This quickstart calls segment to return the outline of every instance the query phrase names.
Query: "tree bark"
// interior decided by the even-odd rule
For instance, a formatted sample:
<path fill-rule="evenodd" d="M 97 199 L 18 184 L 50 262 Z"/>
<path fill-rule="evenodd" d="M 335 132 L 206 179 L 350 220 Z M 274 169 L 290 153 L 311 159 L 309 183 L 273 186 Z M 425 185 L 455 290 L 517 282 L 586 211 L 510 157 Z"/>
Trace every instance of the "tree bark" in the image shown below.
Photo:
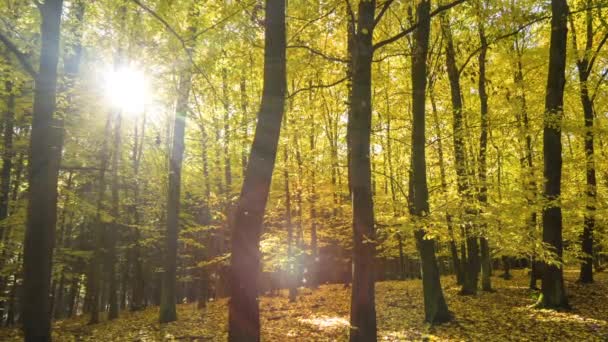
<path fill-rule="evenodd" d="M 429 88 L 431 104 L 432 106 L 433 119 L 436 133 L 435 133 L 438 138 L 437 143 L 437 147 L 440 171 L 440 175 L 442 194 L 447 199 L 448 188 L 445 163 L 443 149 L 443 145 L 438 113 L 434 93 L 434 80 Z M 456 242 L 454 236 L 454 226 L 452 216 L 449 211 L 449 209 L 446 209 L 446 221 L 448 233 L 450 240 L 449 245 L 455 274 L 456 274 L 457 285 L 462 285 L 464 276 L 461 262 L 458 256 L 458 251 Z"/>
<path fill-rule="evenodd" d="M 460 76 L 456 61 L 455 49 L 447 15 L 441 15 L 443 33 L 446 39 L 446 59 L 448 75 L 450 84 L 453 115 L 453 132 L 455 164 L 457 179 L 458 192 L 463 202 L 466 217 L 476 214 L 469 204 L 472 199 L 469 179 L 467 169 L 465 141 L 465 129 L 463 119 L 463 108 L 460 81 Z M 470 295 L 476 294 L 479 275 L 479 249 L 477 237 L 472 230 L 473 226 L 469 223 L 465 223 L 463 229 L 466 240 L 466 258 L 462 259 L 465 264 L 463 268 L 464 278 L 461 294 Z"/>
<path fill-rule="evenodd" d="M 565 84 L 566 49 L 567 39 L 567 17 L 569 10 L 566 0 L 552 0 L 551 5 L 552 12 L 549 66 L 545 104 L 543 139 L 544 158 L 545 162 L 544 169 L 545 184 L 544 189 L 544 197 L 547 202 L 543 209 L 543 242 L 550 246 L 558 261 L 562 261 L 563 242 L 562 237 L 562 216 L 560 204 L 562 160 L 561 125 L 563 113 L 563 95 Z M 562 267 L 552 263 L 545 263 L 542 274 L 542 294 L 539 300 L 540 306 L 552 308 L 568 308 L 568 304 L 564 284 Z"/>
<path fill-rule="evenodd" d="M 25 341 L 51 341 L 51 317 L 49 297 L 55 227 L 57 216 L 57 192 L 58 174 L 61 154 L 57 151 L 63 147 L 56 137 L 58 133 L 54 127 L 56 103 L 57 79 L 61 19 L 63 0 L 47 0 L 40 6 L 41 18 L 40 35 L 41 33 L 40 66 L 35 82 L 33 114 L 30 149 L 29 176 L 29 196 L 24 247 L 23 270 L 24 279 L 23 284 L 22 308 L 23 328 Z"/>
<path fill-rule="evenodd" d="M 159 321 L 163 324 L 177 320 L 176 305 L 176 285 L 177 257 L 179 226 L 180 199 L 182 162 L 184 150 L 185 126 L 188 110 L 188 100 L 191 88 L 191 70 L 184 70 L 180 78 L 180 83 L 178 89 L 178 96 L 174 122 L 172 148 L 170 157 L 169 172 L 169 183 L 167 205 L 167 228 L 166 235 L 164 269 L 162 281 L 161 301 Z"/>
<path fill-rule="evenodd" d="M 427 74 L 427 58 L 429 45 L 430 27 L 430 0 L 423 0 L 417 4 L 418 26 L 415 33 L 411 67 L 413 119 L 412 135 L 411 172 L 409 186 L 410 212 L 416 225 L 415 235 L 418 249 L 420 253 L 425 313 L 425 320 L 431 324 L 446 322 L 451 319 L 443 294 L 440 281 L 440 276 L 435 253 L 435 240 L 427 238 L 422 222 L 430 213 L 426 168 L 426 159 L 425 150 L 426 142 L 425 133 Z"/>
<path fill-rule="evenodd" d="M 481 46 L 480 54 L 478 59 L 479 69 L 479 78 L 478 87 L 480 102 L 480 120 L 481 132 L 479 142 L 479 171 L 479 182 L 478 199 L 480 203 L 480 208 L 479 213 L 482 214 L 488 204 L 487 173 L 487 163 L 488 125 L 488 97 L 486 89 L 486 58 L 488 49 L 488 45 L 483 22 L 484 18 L 480 15 L 478 26 L 478 30 Z M 483 222 L 480 226 L 481 235 L 480 236 L 481 270 L 482 277 L 481 282 L 483 291 L 492 291 L 491 280 L 491 259 L 488 240 L 486 236 L 487 224 Z M 484 2 L 482 0 L 479 11 L 483 11 Z"/>
<path fill-rule="evenodd" d="M 581 59 L 577 56 L 577 66 L 579 77 L 580 98 L 584 114 L 584 121 L 585 129 L 584 144 L 586 179 L 586 211 L 584 217 L 583 232 L 581 238 L 581 249 L 584 254 L 582 259 L 579 280 L 582 283 L 593 283 L 593 237 L 595 226 L 595 216 L 597 192 L 597 184 L 595 167 L 594 144 L 594 121 L 595 115 L 593 105 L 593 101 L 589 91 L 588 80 L 592 70 L 595 59 L 588 58 L 593 55 L 593 41 L 594 37 L 593 26 L 592 1 L 587 0 L 586 21 L 586 39 L 585 50 Z M 578 54 L 577 40 L 575 28 L 573 19 L 570 17 L 572 30 L 574 50 Z"/>
<path fill-rule="evenodd" d="M 358 6 L 356 31 L 353 36 L 352 50 L 353 68 L 352 76 L 351 117 L 349 121 L 349 138 L 351 146 L 351 154 L 350 165 L 353 219 L 353 268 L 350 319 L 350 342 L 369 341 L 377 341 L 377 329 L 376 325 L 374 263 L 376 241 L 375 239 L 374 215 L 371 176 L 370 149 L 371 121 L 372 117 L 371 78 L 371 67 L 373 55 L 373 35 L 375 15 L 376 0 L 360 1 Z"/>
<path fill-rule="evenodd" d="M 122 114 L 117 112 L 114 126 L 114 137 L 111 166 L 112 168 L 111 192 L 112 202 L 110 213 L 112 217 L 112 223 L 107 228 L 107 253 L 106 257 L 108 276 L 109 294 L 108 298 L 109 304 L 108 320 L 112 320 L 118 318 L 119 312 L 117 268 L 116 262 L 117 258 L 116 253 L 117 235 L 120 230 L 119 223 L 120 208 L 119 197 L 119 176 L 118 172 L 120 156 L 121 138 Z"/>
<path fill-rule="evenodd" d="M 286 5 L 285 0 L 265 0 L 265 14 L 264 86 L 261 105 L 253 143 L 243 185 L 232 224 L 231 283 L 231 299 L 229 305 L 229 341 L 260 341 L 260 321 L 257 297 L 258 293 L 257 282 L 260 266 L 259 244 L 265 209 L 276 158 L 277 148 L 284 111 L 286 88 L 286 32 L 285 17 Z"/>

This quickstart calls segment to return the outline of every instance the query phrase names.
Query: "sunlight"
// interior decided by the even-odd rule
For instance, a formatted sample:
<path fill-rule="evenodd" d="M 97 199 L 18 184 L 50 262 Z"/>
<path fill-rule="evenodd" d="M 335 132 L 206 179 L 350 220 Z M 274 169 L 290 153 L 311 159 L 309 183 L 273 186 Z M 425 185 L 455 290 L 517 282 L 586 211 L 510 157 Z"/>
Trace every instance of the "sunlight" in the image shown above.
<path fill-rule="evenodd" d="M 117 69 L 109 69 L 104 72 L 104 90 L 108 101 L 111 106 L 119 109 L 128 114 L 134 114 L 143 112 L 147 98 L 147 81 L 143 72 L 137 69 L 128 67 Z"/>
<path fill-rule="evenodd" d="M 333 329 L 345 327 L 349 327 L 350 325 L 349 321 L 346 318 L 342 317 L 317 316 L 312 318 L 306 319 L 300 319 L 300 322 L 312 325 L 317 327 L 321 329 Z"/>

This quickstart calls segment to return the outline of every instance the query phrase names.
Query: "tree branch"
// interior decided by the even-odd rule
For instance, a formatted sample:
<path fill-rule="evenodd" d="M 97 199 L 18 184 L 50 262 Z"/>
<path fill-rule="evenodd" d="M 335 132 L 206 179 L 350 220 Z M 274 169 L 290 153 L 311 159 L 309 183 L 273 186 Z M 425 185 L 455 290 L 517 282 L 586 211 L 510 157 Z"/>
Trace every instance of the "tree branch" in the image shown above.
<path fill-rule="evenodd" d="M 532 20 L 529 22 L 519 27 L 513 31 L 496 37 L 487 43 L 488 48 L 491 45 L 495 44 L 499 41 L 506 38 L 513 36 L 519 33 L 528 27 L 532 25 L 541 21 L 546 20 L 551 18 L 551 16 L 544 16 Z M 459 74 L 462 73 L 465 68 L 474 56 L 481 51 L 482 47 L 480 46 L 475 50 L 468 56 L 463 64 L 459 69 Z"/>
<path fill-rule="evenodd" d="M 314 89 L 319 89 L 330 88 L 342 83 L 346 81 L 349 77 L 348 76 L 329 84 L 322 84 L 312 85 L 308 87 L 299 89 L 288 95 L 287 98 L 289 99 L 296 96 L 298 93 L 306 91 L 310 91 Z"/>
<path fill-rule="evenodd" d="M 603 46 L 604 46 L 608 39 L 608 32 L 607 32 L 602 39 L 598 45 L 591 58 L 587 69 L 587 73 L 590 73 L 595 62 Z"/>
<path fill-rule="evenodd" d="M 348 60 L 337 57 L 327 55 L 320 51 L 305 45 L 288 45 L 287 48 L 296 48 L 303 49 L 307 50 L 313 54 L 321 57 L 327 60 L 334 62 L 344 63 L 348 63 Z"/>
<path fill-rule="evenodd" d="M 356 19 L 351 5 L 349 0 L 344 0 L 346 5 L 346 9 L 351 21 L 352 21 L 353 25 L 353 28 L 356 24 Z M 354 37 L 355 34 L 355 32 L 353 29 L 351 33 Z"/>
<path fill-rule="evenodd" d="M 411 26 L 398 34 L 392 37 L 374 44 L 373 49 L 374 51 L 384 46 L 394 42 L 404 37 L 415 30 L 418 26 L 418 23 L 416 23 Z M 430 13 L 431 18 L 462 3 L 466 2 L 468 0 L 456 0 L 448 4 L 440 6 Z"/>
<path fill-rule="evenodd" d="M 594 103 L 595 100 L 599 90 L 599 88 L 608 74 L 608 69 L 605 69 L 603 73 L 601 75 L 599 79 L 594 88 L 594 92 L 591 98 L 591 103 Z"/>
<path fill-rule="evenodd" d="M 381 10 L 376 18 L 375 18 L 373 26 L 374 27 L 378 24 L 389 8 L 390 6 L 394 1 L 395 0 L 387 0 L 384 4 Z"/>
<path fill-rule="evenodd" d="M 28 56 L 19 50 L 17 46 L 7 37 L 0 31 L 0 40 L 7 48 L 11 53 L 15 55 L 21 65 L 22 65 L 23 69 L 35 79 L 37 78 L 37 73 L 31 64 L 28 60 Z"/>
<path fill-rule="evenodd" d="M 157 20 L 179 41 L 189 60 L 190 66 L 194 68 L 197 72 L 201 74 L 210 87 L 215 97 L 221 102 L 225 105 L 225 101 L 222 98 L 218 96 L 218 92 L 208 76 L 202 68 L 195 63 L 192 53 L 192 51 L 188 46 L 186 42 L 174 28 L 163 18 L 153 10 L 138 0 L 130 0 L 134 3 L 154 17 Z"/>

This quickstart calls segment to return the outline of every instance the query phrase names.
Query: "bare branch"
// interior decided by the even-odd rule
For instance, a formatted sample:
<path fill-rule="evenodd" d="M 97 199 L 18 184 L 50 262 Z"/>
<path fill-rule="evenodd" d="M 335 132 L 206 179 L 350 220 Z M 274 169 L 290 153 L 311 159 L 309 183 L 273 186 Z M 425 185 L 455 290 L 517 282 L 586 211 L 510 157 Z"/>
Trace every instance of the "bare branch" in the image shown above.
<path fill-rule="evenodd" d="M 319 89 L 330 88 L 340 84 L 348 80 L 349 77 L 345 77 L 343 78 L 338 80 L 332 83 L 328 84 L 323 84 L 311 85 L 311 86 L 299 89 L 288 95 L 287 98 L 289 99 L 296 96 L 298 93 L 306 91 L 310 91 L 315 89 Z"/>
<path fill-rule="evenodd" d="M 356 25 L 356 19 L 351 5 L 349 0 L 344 0 L 346 5 L 347 12 L 349 16 L 352 23 L 353 23 L 352 27 L 354 28 L 355 23 Z M 354 36 L 355 34 L 355 32 L 353 28 L 350 33 Z M 350 30 L 350 26 L 349 24 L 349 28 Z"/>
<path fill-rule="evenodd" d="M 138 0 L 130 0 L 134 3 L 154 17 L 157 20 L 181 43 L 182 47 L 186 54 L 189 60 L 191 66 L 200 74 L 201 74 L 210 87 L 214 95 L 218 100 L 224 104 L 224 100 L 220 97 L 219 97 L 216 89 L 209 77 L 201 67 L 195 63 L 192 53 L 192 49 L 188 46 L 184 38 L 182 38 L 178 32 L 163 18 L 153 10 Z"/>
<path fill-rule="evenodd" d="M 398 34 L 392 37 L 377 43 L 373 47 L 374 51 L 384 46 L 394 42 L 404 37 L 415 30 L 418 26 L 418 23 L 416 23 L 411 26 L 405 29 Z M 430 13 L 431 18 L 462 3 L 466 2 L 468 0 L 456 0 L 448 4 L 440 6 Z"/>
<path fill-rule="evenodd" d="M 598 45 L 594 53 L 589 62 L 588 68 L 587 69 L 587 73 L 590 73 L 595 62 L 603 46 L 604 46 L 608 39 L 608 32 L 606 32 L 606 33 Z"/>
<path fill-rule="evenodd" d="M 384 4 L 377 17 L 375 18 L 373 26 L 374 27 L 377 25 L 385 14 L 386 12 L 394 1 L 395 0 L 387 0 Z"/>
<path fill-rule="evenodd" d="M 14 54 L 17 59 L 22 66 L 25 71 L 29 74 L 36 80 L 37 73 L 29 61 L 27 55 L 20 51 L 18 47 L 7 37 L 0 31 L 0 40 L 7 48 L 12 54 Z"/>
<path fill-rule="evenodd" d="M 519 27 L 513 31 L 496 37 L 487 43 L 488 48 L 491 45 L 495 44 L 499 41 L 518 34 L 519 33 L 530 26 L 541 21 L 546 20 L 551 18 L 551 16 L 545 16 L 539 17 L 534 19 L 527 23 Z M 459 74 L 462 73 L 465 68 L 474 56 L 475 56 L 481 51 L 482 47 L 480 46 L 469 55 L 459 70 Z"/>
<path fill-rule="evenodd" d="M 321 57 L 329 61 L 343 63 L 348 63 L 348 60 L 346 59 L 341 58 L 327 55 L 320 51 L 305 45 L 288 45 L 287 48 L 296 48 L 303 49 L 307 50 L 313 54 Z"/>
<path fill-rule="evenodd" d="M 605 69 L 601 75 L 594 88 L 594 92 L 591 98 L 591 103 L 594 103 L 595 100 L 599 90 L 599 88 L 605 79 L 608 74 L 608 69 Z"/>

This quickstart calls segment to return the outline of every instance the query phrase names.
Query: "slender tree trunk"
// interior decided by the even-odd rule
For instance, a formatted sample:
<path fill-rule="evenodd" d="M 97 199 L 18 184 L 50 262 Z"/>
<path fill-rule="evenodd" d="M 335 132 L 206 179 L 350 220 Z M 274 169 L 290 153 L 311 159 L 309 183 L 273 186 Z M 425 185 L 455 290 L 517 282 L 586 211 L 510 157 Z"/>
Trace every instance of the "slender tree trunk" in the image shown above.
<path fill-rule="evenodd" d="M 248 121 L 249 117 L 248 112 L 248 107 L 249 105 L 247 91 L 247 80 L 243 74 L 240 83 L 240 96 L 242 116 L 241 121 L 242 138 L 241 159 L 242 173 L 244 178 L 247 165 L 248 139 L 248 129 L 249 125 Z"/>
<path fill-rule="evenodd" d="M 117 240 L 117 234 L 120 232 L 119 221 L 120 210 L 119 205 L 119 176 L 118 171 L 121 152 L 120 150 L 121 144 L 121 132 L 122 114 L 117 112 L 115 121 L 113 149 L 112 156 L 112 172 L 111 189 L 112 203 L 110 213 L 112 217 L 112 223 L 107 228 L 108 233 L 106 238 L 108 245 L 106 258 L 108 274 L 109 296 L 108 294 L 109 308 L 108 320 L 112 320 L 118 318 L 119 312 L 118 285 L 117 273 L 118 273 L 117 264 L 116 248 Z"/>
<path fill-rule="evenodd" d="M 592 0 L 587 0 L 586 21 L 586 41 L 585 50 L 582 58 L 577 58 L 577 66 L 579 77 L 580 98 L 584 114 L 585 134 L 584 138 L 586 181 L 586 211 L 584 217 L 584 221 L 583 232 L 581 238 L 581 249 L 584 254 L 581 265 L 579 280 L 582 283 L 593 283 L 593 235 L 595 227 L 595 217 L 597 190 L 597 184 L 595 167 L 594 144 L 594 122 L 595 116 L 592 99 L 589 91 L 588 80 L 594 64 L 595 58 L 589 59 L 593 54 L 593 42 L 594 36 L 593 27 Z M 578 53 L 577 38 L 573 19 L 570 16 L 572 31 L 572 40 L 574 47 L 574 51 Z"/>
<path fill-rule="evenodd" d="M 35 82 L 33 114 L 30 149 L 29 176 L 29 196 L 24 247 L 23 270 L 24 279 L 23 284 L 22 308 L 23 328 L 25 341 L 51 341 L 51 317 L 49 296 L 51 276 L 54 237 L 57 214 L 57 186 L 62 144 L 57 137 L 60 132 L 55 132 L 54 119 L 56 104 L 57 76 L 57 67 L 59 55 L 60 29 L 63 0 L 47 0 L 40 6 L 41 18 L 40 35 L 41 33 L 40 66 Z"/>
<path fill-rule="evenodd" d="M 232 185 L 232 175 L 230 157 L 230 129 L 231 131 L 230 120 L 231 116 L 229 102 L 230 101 L 228 91 L 227 69 L 226 71 L 225 67 L 222 71 L 222 84 L 224 108 L 224 165 L 227 200 L 228 201 L 230 196 Z"/>
<path fill-rule="evenodd" d="M 297 294 L 297 290 L 295 286 L 295 271 L 293 247 L 293 234 L 292 215 L 291 196 L 289 182 L 288 150 L 285 147 L 284 152 L 284 163 L 285 163 L 283 172 L 284 176 L 285 204 L 285 208 L 286 228 L 288 237 L 287 238 L 287 249 L 288 251 L 287 260 L 288 258 L 286 274 L 287 272 L 287 283 L 289 291 L 289 302 L 295 302 Z"/>
<path fill-rule="evenodd" d="M 309 196 L 311 235 L 311 240 L 310 244 L 311 252 L 311 260 L 309 272 L 309 276 L 310 280 L 309 283 L 312 288 L 317 288 L 319 281 L 319 263 L 318 248 L 317 225 L 317 219 L 316 202 L 317 198 L 316 189 L 316 162 L 314 157 L 310 161 L 310 192 Z M 316 151 L 315 122 L 313 113 L 311 111 L 310 120 L 311 128 L 309 137 L 310 151 L 313 155 Z M 312 98 L 309 98 L 309 104 L 312 104 Z"/>
<path fill-rule="evenodd" d="M 544 154 L 544 176 L 545 180 L 544 197 L 548 202 L 543 209 L 543 242 L 549 245 L 561 263 L 563 246 L 562 233 L 562 216 L 560 204 L 562 163 L 561 125 L 563 113 L 563 95 L 565 83 L 566 50 L 567 38 L 567 17 L 569 10 L 566 0 L 552 0 L 551 5 L 552 10 L 550 51 L 545 110 L 543 138 Z M 568 308 L 568 303 L 564 286 L 562 266 L 558 266 L 553 263 L 544 263 L 542 275 L 542 294 L 539 300 L 539 304 L 544 307 L 555 308 Z"/>
<path fill-rule="evenodd" d="M 425 313 L 425 320 L 431 324 L 445 322 L 451 319 L 443 294 L 440 281 L 440 276 L 435 253 L 435 239 L 429 239 L 421 225 L 420 221 L 429 216 L 430 210 L 428 196 L 425 147 L 426 147 L 425 131 L 427 75 L 427 59 L 430 31 L 430 0 L 423 0 L 417 4 L 417 13 L 418 27 L 415 32 L 415 39 L 413 48 L 411 73 L 412 83 L 413 124 L 412 133 L 411 175 L 409 184 L 410 212 L 417 227 L 415 234 L 418 249 L 420 253 Z"/>
<path fill-rule="evenodd" d="M 436 132 L 437 140 L 438 155 L 440 171 L 440 175 L 442 194 L 447 200 L 448 187 L 446 173 L 443 149 L 443 144 L 438 112 L 434 95 L 434 80 L 430 87 L 430 97 L 432 108 L 434 127 Z M 446 221 L 448 232 L 450 239 L 449 245 L 454 269 L 456 276 L 457 284 L 462 286 L 464 277 L 461 263 L 458 254 L 458 250 L 454 236 L 453 221 L 452 216 L 446 207 Z"/>
<path fill-rule="evenodd" d="M 448 18 L 446 14 L 441 16 L 443 34 L 446 39 L 446 59 L 448 75 L 450 83 L 453 115 L 453 132 L 455 164 L 457 178 L 458 192 L 463 201 L 465 216 L 475 216 L 475 210 L 470 207 L 471 197 L 469 179 L 467 170 L 465 140 L 465 128 L 463 120 L 463 110 L 459 71 L 456 62 L 455 50 Z M 465 223 L 463 229 L 466 240 L 466 258 L 462 259 L 465 264 L 464 271 L 464 280 L 461 293 L 467 295 L 473 295 L 477 293 L 477 287 L 479 275 L 479 250 L 478 239 L 472 231 L 472 227 L 470 223 Z"/>
<path fill-rule="evenodd" d="M 5 81 L 6 101 L 6 108 L 4 114 L 3 123 L 4 135 L 2 159 L 2 163 L 0 187 L 0 221 L 2 221 L 8 217 L 11 179 L 12 163 L 14 155 L 13 143 L 15 112 L 15 96 L 13 88 L 13 82 L 9 81 Z M 5 230 L 3 226 L 0 229 L 0 240 L 4 240 L 4 236 Z"/>
<path fill-rule="evenodd" d="M 90 272 L 88 277 L 87 292 L 89 299 L 91 316 L 88 324 L 94 324 L 99 323 L 99 312 L 101 308 L 102 271 L 101 266 L 103 255 L 102 247 L 104 238 L 105 223 L 103 220 L 102 215 L 104 204 L 106 185 L 106 172 L 108 165 L 109 153 L 108 138 L 111 134 L 112 114 L 109 113 L 105 124 L 104 135 L 100 152 L 100 170 L 97 178 L 98 184 L 97 203 L 95 223 L 93 226 L 94 233 L 93 234 L 93 257 L 90 263 Z"/>
<path fill-rule="evenodd" d="M 140 193 L 139 174 L 140 164 L 143 152 L 143 148 L 145 136 L 146 118 L 145 112 L 142 119 L 141 134 L 141 140 L 138 142 L 139 131 L 136 122 L 135 131 L 135 142 L 133 152 L 133 168 L 134 174 L 133 197 L 133 204 L 131 208 L 134 226 L 135 226 L 134 234 L 133 249 L 131 252 L 131 264 L 133 268 L 133 274 L 131 278 L 132 282 L 132 295 L 130 303 L 130 310 L 135 311 L 142 310 L 145 306 L 145 285 L 143 267 L 141 257 L 141 241 L 140 243 L 141 233 L 139 228 L 140 222 L 139 206 L 140 204 Z"/>
<path fill-rule="evenodd" d="M 357 27 L 353 39 L 352 51 L 353 63 L 353 75 L 351 113 L 349 125 L 349 134 L 351 146 L 351 158 L 350 162 L 353 220 L 353 274 L 351 298 L 350 328 L 350 342 L 369 341 L 377 341 L 375 302 L 374 256 L 376 243 L 375 238 L 374 215 L 371 178 L 370 143 L 372 111 L 371 84 L 371 67 L 373 55 L 373 45 L 372 41 L 375 15 L 376 1 L 359 1 L 357 16 Z"/>
<path fill-rule="evenodd" d="M 480 54 L 478 59 L 479 65 L 479 79 L 478 86 L 480 102 L 480 121 L 481 131 L 479 143 L 479 182 L 478 199 L 480 203 L 480 214 L 482 214 L 488 204 L 487 173 L 487 159 L 488 129 L 488 97 L 486 89 L 486 58 L 488 46 L 484 25 L 481 17 L 478 24 L 478 30 L 481 46 Z M 482 290 L 487 291 L 492 291 L 491 280 L 491 259 L 488 240 L 486 236 L 487 232 L 487 224 L 483 223 L 480 227 L 481 234 L 480 241 L 482 285 Z M 479 11 L 483 11 L 484 2 L 482 0 Z"/>
<path fill-rule="evenodd" d="M 286 27 L 285 23 L 286 9 L 285 0 L 265 0 L 265 11 L 264 85 L 261 105 L 253 143 L 243 185 L 236 209 L 232 229 L 231 278 L 231 299 L 229 303 L 229 342 L 260 341 L 260 325 L 259 308 L 257 299 L 258 291 L 257 281 L 260 267 L 260 257 L 259 244 L 264 214 L 277 153 L 277 148 L 284 111 L 286 87 Z"/>
<path fill-rule="evenodd" d="M 179 90 L 174 122 L 172 148 L 170 157 L 169 172 L 169 187 L 167 203 L 167 222 L 165 258 L 165 263 L 162 281 L 161 302 L 160 314 L 159 319 L 161 323 L 167 323 L 177 320 L 176 305 L 176 283 L 177 257 L 179 226 L 181 175 L 184 147 L 185 124 L 188 111 L 188 100 L 191 88 L 191 74 L 190 70 L 185 70 L 180 77 Z"/>

